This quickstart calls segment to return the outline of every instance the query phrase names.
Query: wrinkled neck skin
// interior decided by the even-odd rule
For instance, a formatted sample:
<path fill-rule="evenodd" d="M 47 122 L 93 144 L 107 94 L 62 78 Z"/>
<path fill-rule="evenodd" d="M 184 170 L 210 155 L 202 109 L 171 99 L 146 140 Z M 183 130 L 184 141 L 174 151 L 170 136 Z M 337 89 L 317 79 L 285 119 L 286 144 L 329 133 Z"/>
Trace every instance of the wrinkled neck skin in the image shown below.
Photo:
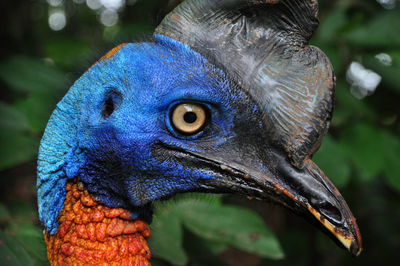
<path fill-rule="evenodd" d="M 150 237 L 150 229 L 147 223 L 138 219 L 132 221 L 130 212 L 121 208 L 109 208 L 98 202 L 90 196 L 83 184 L 76 179 L 67 183 L 66 188 L 66 196 L 63 209 L 60 213 L 58 218 L 59 224 L 56 234 L 51 235 L 46 230 L 45 239 L 47 246 L 47 254 L 51 265 L 142 265 L 140 266 L 150 265 L 149 260 L 151 256 L 146 240 Z"/>

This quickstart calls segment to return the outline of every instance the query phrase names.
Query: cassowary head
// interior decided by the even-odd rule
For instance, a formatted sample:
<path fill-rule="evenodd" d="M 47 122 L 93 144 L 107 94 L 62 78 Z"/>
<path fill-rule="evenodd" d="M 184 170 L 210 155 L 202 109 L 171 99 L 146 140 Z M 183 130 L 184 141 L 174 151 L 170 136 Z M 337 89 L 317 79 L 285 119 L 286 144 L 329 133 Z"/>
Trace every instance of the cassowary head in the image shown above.
<path fill-rule="evenodd" d="M 190 0 L 183 3 L 165 18 L 157 29 L 152 42 L 122 44 L 111 51 L 88 70 L 74 85 L 58 105 L 49 122 L 41 143 L 38 165 L 39 215 L 48 232 L 53 235 L 58 229 L 58 216 L 64 205 L 67 181 L 78 177 L 93 197 L 106 206 L 113 208 L 120 207 L 130 211 L 132 218 L 151 219 L 151 202 L 158 199 L 166 199 L 178 193 L 193 191 L 220 193 L 234 193 L 279 203 L 303 215 L 314 217 L 354 254 L 361 252 L 360 234 L 354 219 L 342 196 L 319 168 L 311 160 L 328 128 L 333 109 L 335 76 L 327 58 L 318 48 L 306 45 L 318 23 L 316 0 Z"/>

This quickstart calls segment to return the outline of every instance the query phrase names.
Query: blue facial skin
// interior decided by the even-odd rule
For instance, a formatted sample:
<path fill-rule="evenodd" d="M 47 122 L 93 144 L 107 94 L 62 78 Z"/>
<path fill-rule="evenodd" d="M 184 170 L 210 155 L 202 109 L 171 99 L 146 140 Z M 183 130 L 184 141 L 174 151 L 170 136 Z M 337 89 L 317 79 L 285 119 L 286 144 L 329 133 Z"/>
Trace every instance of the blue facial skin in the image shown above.
<path fill-rule="evenodd" d="M 78 177 L 85 185 L 90 193 L 107 206 L 125 208 L 131 211 L 132 217 L 150 220 L 151 212 L 150 203 L 157 199 L 167 198 L 179 192 L 195 191 L 200 188 L 199 181 L 215 178 L 213 172 L 179 160 L 170 154 L 166 146 L 199 153 L 217 153 L 220 148 L 229 144 L 236 136 L 234 128 L 237 121 L 245 121 L 252 114 L 257 113 L 258 109 L 243 91 L 233 87 L 223 72 L 212 65 L 198 53 L 191 50 L 188 46 L 161 35 L 155 35 L 153 43 L 133 43 L 125 45 L 114 55 L 95 64 L 73 85 L 68 93 L 58 105 L 49 122 L 41 143 L 38 162 L 38 198 L 40 219 L 50 234 L 55 234 L 58 224 L 57 217 L 63 207 L 66 193 L 65 186 L 68 180 Z M 176 132 L 170 121 L 170 114 L 173 107 L 182 102 L 200 103 L 209 109 L 211 119 L 201 132 L 192 136 L 184 136 Z"/>

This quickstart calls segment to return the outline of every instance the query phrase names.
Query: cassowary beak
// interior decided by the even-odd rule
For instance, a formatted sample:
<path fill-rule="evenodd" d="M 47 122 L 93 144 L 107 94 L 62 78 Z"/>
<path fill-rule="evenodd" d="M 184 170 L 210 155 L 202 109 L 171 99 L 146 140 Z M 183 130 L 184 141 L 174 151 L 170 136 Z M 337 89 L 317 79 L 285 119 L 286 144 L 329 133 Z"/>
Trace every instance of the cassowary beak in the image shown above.
<path fill-rule="evenodd" d="M 318 48 L 307 45 L 318 25 L 318 1 L 312 0 L 229 0 L 209 1 L 187 0 L 173 10 L 156 29 L 156 33 L 184 43 L 207 58 L 234 79 L 243 90 L 250 95 L 262 112 L 263 132 L 267 132 L 267 140 L 262 136 L 253 139 L 253 145 L 243 145 L 251 140 L 247 132 L 238 142 L 240 146 L 228 147 L 226 151 L 209 149 L 204 154 L 189 152 L 185 152 L 198 170 L 211 172 L 215 178 L 202 181 L 201 186 L 207 191 L 239 193 L 262 200 L 275 201 L 303 215 L 311 217 L 325 228 L 353 254 L 358 255 L 361 251 L 361 237 L 354 218 L 342 196 L 320 169 L 309 158 L 318 148 L 328 129 L 333 112 L 335 79 L 332 67 L 327 57 Z M 259 146 L 265 142 L 272 144 L 264 149 Z M 273 148 L 277 151 L 265 151 Z M 241 162 L 232 162 L 235 158 Z M 238 128 L 237 132 L 244 131 Z"/>
<path fill-rule="evenodd" d="M 286 183 L 287 190 L 284 186 L 277 184 L 273 185 L 281 192 L 293 201 L 295 205 L 300 207 L 300 211 L 305 212 L 308 216 L 312 215 L 327 230 L 350 252 L 357 257 L 362 252 L 361 236 L 353 215 L 344 199 L 338 190 L 327 177 L 318 167 L 317 165 L 310 160 L 307 160 L 303 171 L 293 170 L 294 168 L 290 166 L 290 170 L 286 172 Z"/>
<path fill-rule="evenodd" d="M 316 222 L 324 228 L 352 254 L 358 256 L 362 250 L 361 237 L 355 219 L 345 201 L 337 189 L 320 169 L 309 159 L 305 161 L 304 168 L 300 170 L 294 167 L 282 157 L 273 163 L 277 168 L 270 172 L 255 170 L 236 163 L 223 163 L 215 158 L 203 158 L 201 160 L 213 165 L 214 170 L 219 165 L 219 170 L 213 172 L 218 172 L 216 179 L 204 181 L 203 185 L 205 189 L 237 193 L 258 199 L 264 201 L 273 201 L 285 206 L 297 213 Z M 200 159 L 200 155 L 194 155 Z"/>

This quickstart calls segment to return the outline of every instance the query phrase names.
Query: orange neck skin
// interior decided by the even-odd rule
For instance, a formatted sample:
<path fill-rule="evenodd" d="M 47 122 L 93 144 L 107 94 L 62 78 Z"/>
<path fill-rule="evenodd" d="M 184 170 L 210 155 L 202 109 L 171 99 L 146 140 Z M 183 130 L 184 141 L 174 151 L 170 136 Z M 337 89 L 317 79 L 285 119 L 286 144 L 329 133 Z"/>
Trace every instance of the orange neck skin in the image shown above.
<path fill-rule="evenodd" d="M 63 209 L 59 215 L 59 227 L 57 232 L 53 235 L 46 233 L 45 238 L 47 246 L 47 254 L 51 265 L 122 265 L 149 266 L 150 252 L 147 244 L 146 239 L 150 237 L 150 229 L 147 223 L 140 220 L 133 221 L 129 219 L 130 214 L 129 211 L 119 208 L 109 208 L 95 201 L 84 188 L 82 184 L 77 182 L 73 182 L 66 185 L 66 189 L 67 193 Z"/>

